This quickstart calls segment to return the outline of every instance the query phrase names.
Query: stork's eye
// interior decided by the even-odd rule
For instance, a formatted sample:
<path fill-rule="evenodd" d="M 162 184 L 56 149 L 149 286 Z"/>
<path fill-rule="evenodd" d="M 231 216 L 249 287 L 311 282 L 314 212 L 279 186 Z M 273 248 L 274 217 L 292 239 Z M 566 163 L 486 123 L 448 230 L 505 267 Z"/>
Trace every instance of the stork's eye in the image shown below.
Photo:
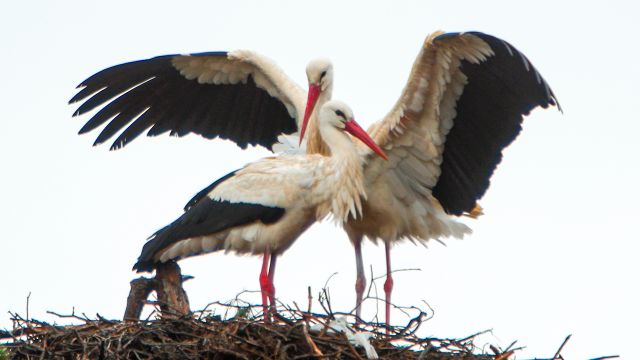
<path fill-rule="evenodd" d="M 321 79 L 325 76 L 327 72 L 325 71 L 323 71 L 320 76 L 320 80 Z"/>
<path fill-rule="evenodd" d="M 345 115 L 341 110 L 337 110 L 336 109 L 335 114 L 338 116 L 343 118 L 345 122 L 347 120 Z"/>

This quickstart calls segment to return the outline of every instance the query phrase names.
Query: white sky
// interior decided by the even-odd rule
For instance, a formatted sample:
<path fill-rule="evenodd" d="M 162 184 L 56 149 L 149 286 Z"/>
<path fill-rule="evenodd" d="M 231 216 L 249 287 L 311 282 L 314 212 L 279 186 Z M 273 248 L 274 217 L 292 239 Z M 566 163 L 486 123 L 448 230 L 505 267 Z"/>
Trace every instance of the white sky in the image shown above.
<path fill-rule="evenodd" d="M 421 268 L 422 272 L 403 272 L 395 275 L 394 303 L 408 305 L 426 301 L 436 310 L 435 318 L 424 325 L 424 335 L 461 337 L 492 327 L 495 335 L 486 340 L 505 347 L 514 340 L 527 347 L 517 358 L 551 357 L 566 335 L 574 334 L 563 353 L 568 360 L 614 354 L 640 359 L 636 336 L 639 316 L 637 208 L 640 203 L 637 135 L 640 129 L 637 112 L 640 76 L 637 15 L 640 9 L 631 1 L 564 3 L 558 1 L 514 2 L 475 2 L 418 1 L 388 4 L 335 1 L 301 2 L 219 2 L 111 1 L 98 4 L 84 1 L 44 2 L 5 2 L 0 11 L 1 50 L 0 111 L 0 205 L 2 284 L 0 327 L 10 327 L 8 310 L 24 313 L 26 296 L 31 292 L 31 316 L 54 321 L 45 311 L 97 313 L 112 319 L 122 317 L 130 280 L 138 275 L 130 271 L 147 236 L 179 215 L 185 202 L 196 192 L 229 171 L 268 153 L 259 149 L 242 152 L 229 142 L 203 140 L 199 137 L 139 139 L 118 152 L 108 152 L 108 146 L 90 147 L 98 132 L 79 137 L 75 134 L 89 117 L 70 118 L 75 107 L 66 104 L 78 82 L 107 66 L 163 54 L 249 48 L 270 56 L 301 84 L 305 84 L 304 67 L 313 56 L 328 56 L 334 61 L 336 81 L 334 96 L 349 103 L 364 126 L 382 117 L 397 99 L 423 38 L 436 29 L 451 31 L 478 30 L 504 38 L 525 53 L 551 85 L 566 112 L 536 111 L 526 120 L 523 133 L 508 150 L 482 203 L 486 216 L 470 222 L 475 234 L 462 241 L 448 241 L 447 248 L 435 243 L 428 250 L 405 243 L 393 249 L 393 268 Z M 275 284 L 281 301 L 306 303 L 307 284 L 317 292 L 333 272 L 339 272 L 330 283 L 334 307 L 346 311 L 353 307 L 355 270 L 352 249 L 344 233 L 330 224 L 315 225 L 280 260 Z M 181 261 L 183 272 L 196 277 L 185 285 L 195 310 L 214 300 L 228 300 L 244 289 L 258 290 L 259 259 L 217 254 Z M 367 243 L 364 252 L 367 270 L 371 263 L 377 276 L 384 271 L 384 249 Z M 397 325 L 407 320 L 394 313 Z"/>

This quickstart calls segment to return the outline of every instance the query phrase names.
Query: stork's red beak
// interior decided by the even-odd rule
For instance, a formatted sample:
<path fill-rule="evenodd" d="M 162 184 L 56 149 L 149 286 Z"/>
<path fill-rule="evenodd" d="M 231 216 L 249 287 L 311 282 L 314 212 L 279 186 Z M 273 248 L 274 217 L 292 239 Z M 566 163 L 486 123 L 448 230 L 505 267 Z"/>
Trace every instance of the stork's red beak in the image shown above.
<path fill-rule="evenodd" d="M 353 119 L 352 119 L 345 122 L 345 131 L 349 132 L 352 135 L 360 140 L 365 144 L 373 151 L 381 157 L 386 160 L 388 160 L 388 158 L 384 152 L 375 142 L 361 126 Z"/>
<path fill-rule="evenodd" d="M 320 85 L 316 84 L 310 84 L 308 91 L 308 97 L 304 116 L 301 129 L 300 131 L 299 144 L 302 142 L 310 116 L 315 106 L 321 91 Z"/>

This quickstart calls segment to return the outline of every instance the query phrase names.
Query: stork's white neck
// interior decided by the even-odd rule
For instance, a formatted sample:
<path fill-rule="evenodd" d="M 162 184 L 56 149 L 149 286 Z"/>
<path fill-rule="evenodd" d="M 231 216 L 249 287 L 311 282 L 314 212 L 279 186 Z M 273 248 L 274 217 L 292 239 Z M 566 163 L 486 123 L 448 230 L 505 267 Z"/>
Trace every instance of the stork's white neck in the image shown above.
<path fill-rule="evenodd" d="M 362 199 L 366 199 L 363 180 L 363 162 L 354 143 L 345 132 L 331 125 L 321 123 L 319 131 L 331 154 L 330 159 L 330 165 L 332 169 L 331 175 L 325 179 L 330 185 L 332 196 L 325 205 L 320 207 L 318 211 L 325 212 L 330 210 L 337 221 L 346 221 L 349 216 L 356 218 L 362 216 Z"/>
<path fill-rule="evenodd" d="M 327 84 L 326 84 L 324 89 L 322 89 L 321 93 L 318 100 L 318 104 L 315 109 L 320 109 L 321 105 L 330 100 L 331 100 L 332 96 L 333 84 L 333 79 L 327 79 Z M 319 102 L 322 101 L 322 103 Z"/>
<path fill-rule="evenodd" d="M 328 123 L 319 123 L 319 132 L 321 137 L 331 152 L 331 158 L 345 158 L 358 157 L 357 149 L 354 143 L 344 131 Z"/>

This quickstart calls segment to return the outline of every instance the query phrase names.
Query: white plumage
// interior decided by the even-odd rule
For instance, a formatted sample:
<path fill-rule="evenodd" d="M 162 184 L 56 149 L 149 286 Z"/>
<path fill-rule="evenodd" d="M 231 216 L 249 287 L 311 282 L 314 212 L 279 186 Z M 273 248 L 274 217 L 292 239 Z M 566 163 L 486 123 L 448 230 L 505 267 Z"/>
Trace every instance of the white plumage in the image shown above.
<path fill-rule="evenodd" d="M 331 157 L 318 154 L 300 154 L 266 158 L 248 165 L 217 181 L 198 195 L 189 204 L 185 213 L 171 224 L 155 233 L 145 245 L 134 269 L 141 271 L 151 271 L 157 264 L 186 257 L 221 250 L 264 255 L 264 263 L 261 275 L 261 284 L 264 296 L 270 295 L 272 305 L 275 304 L 274 297 L 273 277 L 276 257 L 284 252 L 312 223 L 325 217 L 331 212 L 340 220 L 361 215 L 361 198 L 365 197 L 362 173 L 362 162 L 357 147 L 344 132 L 348 132 L 366 143 L 382 156 L 382 152 L 354 121 L 352 112 L 346 105 L 338 101 L 330 101 L 323 106 L 320 113 L 319 129 L 323 140 L 332 151 Z M 268 273 L 265 266 L 271 263 Z"/>
<path fill-rule="evenodd" d="M 264 56 L 248 50 L 236 50 L 228 53 L 227 57 L 195 57 L 187 55 L 173 58 L 172 63 L 187 80 L 197 79 L 199 84 L 213 84 L 217 85 L 247 83 L 248 77 L 252 76 L 257 86 L 267 91 L 269 95 L 282 101 L 291 116 L 295 118 L 299 118 L 298 114 L 302 114 L 305 102 L 304 90 L 294 82 L 271 60 Z"/>

